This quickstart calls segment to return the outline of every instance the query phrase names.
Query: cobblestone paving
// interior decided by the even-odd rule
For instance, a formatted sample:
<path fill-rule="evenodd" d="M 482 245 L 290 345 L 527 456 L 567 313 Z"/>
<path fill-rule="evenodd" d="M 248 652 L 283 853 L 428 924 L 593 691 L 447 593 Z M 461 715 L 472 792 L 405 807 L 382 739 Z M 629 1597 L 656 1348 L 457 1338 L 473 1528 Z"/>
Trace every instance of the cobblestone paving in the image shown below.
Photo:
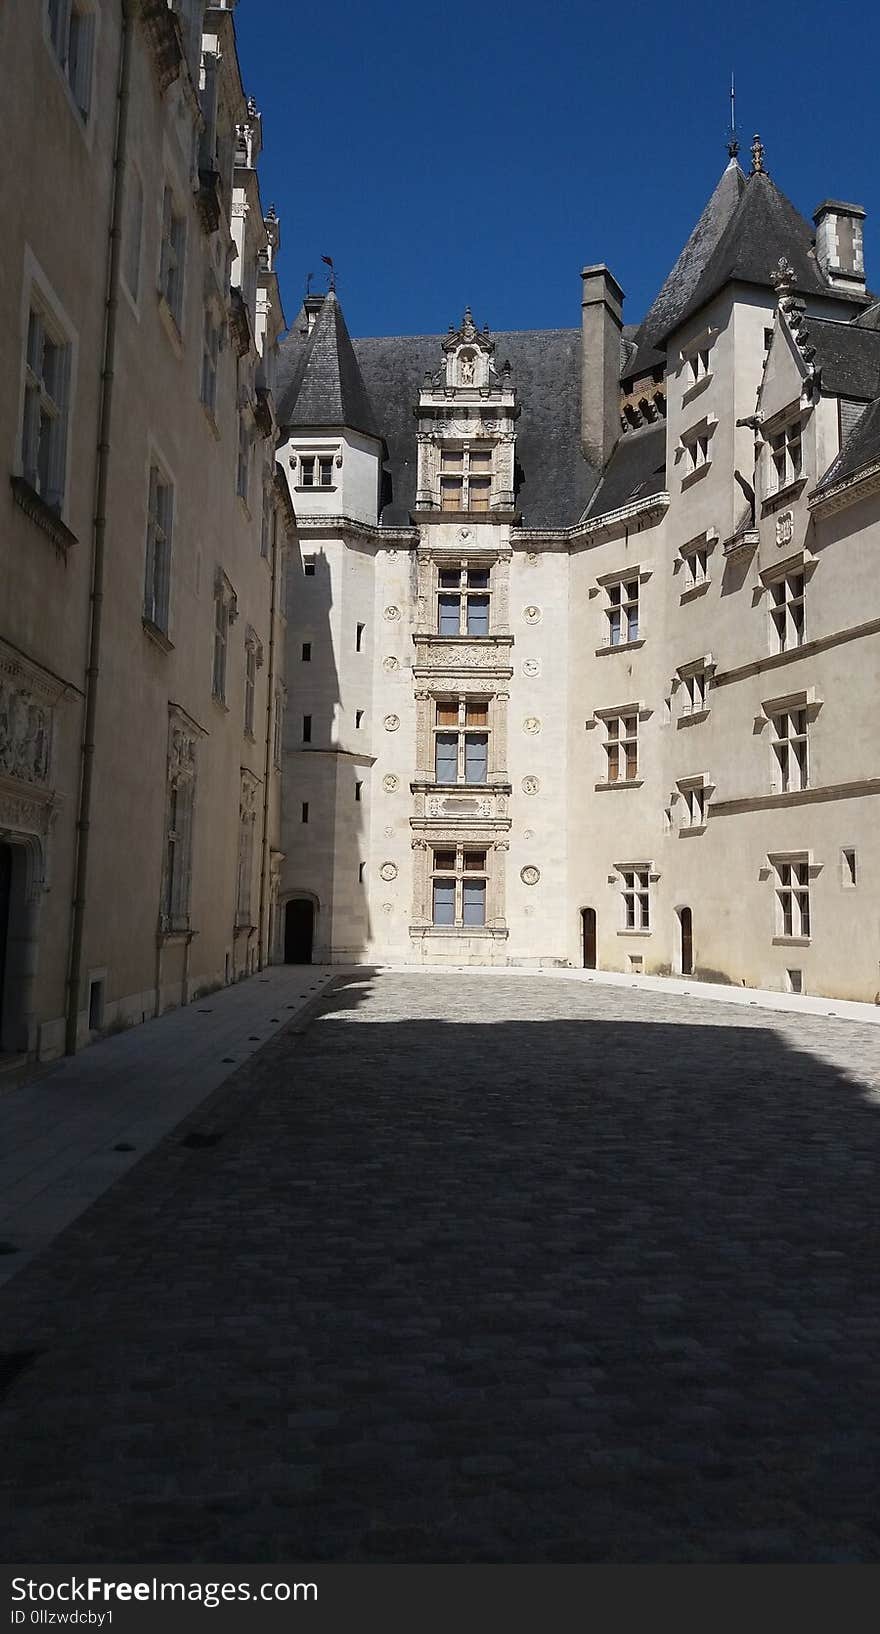
<path fill-rule="evenodd" d="M 280 1035 L 0 1294 L 0 1349 L 37 1353 L 0 1399 L 4 1556 L 11 1561 L 878 1561 L 880 1278 L 877 1189 L 880 1041 L 876 1029 L 843 1021 L 729 1009 L 705 1001 L 509 975 L 359 975 L 331 994 L 305 1035 Z"/>

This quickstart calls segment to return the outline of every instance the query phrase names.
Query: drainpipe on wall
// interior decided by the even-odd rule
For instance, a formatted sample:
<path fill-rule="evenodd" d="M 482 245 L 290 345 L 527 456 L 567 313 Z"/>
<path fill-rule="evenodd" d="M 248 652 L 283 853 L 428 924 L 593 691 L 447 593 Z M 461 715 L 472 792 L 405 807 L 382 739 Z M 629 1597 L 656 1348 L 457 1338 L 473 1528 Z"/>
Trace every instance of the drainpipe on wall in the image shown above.
<path fill-rule="evenodd" d="M 121 220 L 130 97 L 135 0 L 122 0 L 120 55 L 105 307 L 105 324 L 100 397 L 90 602 L 90 623 L 84 727 L 81 754 L 81 778 L 76 827 L 76 859 L 68 979 L 65 1049 L 69 1055 L 76 1052 L 87 890 L 98 688 L 100 669 L 105 560 L 106 510 L 110 463 L 110 437 L 113 397 L 121 251 Z"/>
<path fill-rule="evenodd" d="M 262 970 L 271 957 L 271 950 L 266 945 L 267 877 L 269 862 L 269 829 L 270 779 L 273 768 L 273 724 L 275 665 L 275 637 L 279 550 L 279 533 L 277 506 L 274 511 L 274 523 L 272 533 L 272 556 L 269 645 L 264 770 L 263 816 L 260 877 L 258 969 Z"/>

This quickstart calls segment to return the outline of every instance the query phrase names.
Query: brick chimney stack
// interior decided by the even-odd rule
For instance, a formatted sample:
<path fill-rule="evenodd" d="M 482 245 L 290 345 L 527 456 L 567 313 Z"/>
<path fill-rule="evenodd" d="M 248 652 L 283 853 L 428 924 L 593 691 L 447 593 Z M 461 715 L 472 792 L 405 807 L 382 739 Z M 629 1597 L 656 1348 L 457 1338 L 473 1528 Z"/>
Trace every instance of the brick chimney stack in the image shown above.
<path fill-rule="evenodd" d="M 582 338 L 581 431 L 584 453 L 594 468 L 602 469 L 620 433 L 620 347 L 624 293 L 605 264 L 587 266 L 582 272 Z"/>
<path fill-rule="evenodd" d="M 855 295 L 864 294 L 866 286 L 863 240 L 863 224 L 866 211 L 859 205 L 833 200 L 826 200 L 818 206 L 813 218 L 816 226 L 816 255 L 823 272 L 835 288 L 850 291 Z"/>

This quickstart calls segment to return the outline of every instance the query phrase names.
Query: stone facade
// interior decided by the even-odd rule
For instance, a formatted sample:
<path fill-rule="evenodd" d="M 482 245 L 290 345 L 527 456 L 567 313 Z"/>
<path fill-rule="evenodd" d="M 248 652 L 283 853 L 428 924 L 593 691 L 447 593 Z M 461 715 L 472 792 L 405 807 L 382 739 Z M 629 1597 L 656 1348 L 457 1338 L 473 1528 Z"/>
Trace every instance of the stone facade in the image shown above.
<path fill-rule="evenodd" d="M 822 485 L 880 376 L 849 403 L 847 381 L 814 361 L 844 343 L 870 363 L 878 337 L 859 255 L 827 275 L 802 223 L 768 178 L 758 143 L 748 179 L 733 158 L 701 222 L 702 266 L 679 263 L 641 330 L 621 330 L 622 291 L 605 266 L 585 269 L 580 444 L 594 468 L 593 496 L 566 527 L 544 525 L 535 512 L 536 466 L 554 464 L 561 444 L 552 426 L 535 448 L 549 388 L 520 386 L 501 349 L 529 337 L 494 337 L 467 313 L 443 338 L 354 342 L 340 372 L 364 365 L 358 390 L 370 394 L 378 435 L 375 475 L 349 490 L 349 431 L 331 425 L 311 382 L 307 415 L 301 408 L 311 365 L 304 319 L 279 398 L 283 469 L 319 442 L 344 454 L 332 495 L 304 487 L 296 494 L 305 575 L 289 589 L 287 645 L 299 701 L 288 734 L 281 898 L 311 905 L 316 958 L 424 963 L 599 966 L 873 1000 L 880 984 L 880 933 L 871 908 L 880 867 L 874 802 L 880 789 L 880 737 L 872 704 L 880 652 L 871 559 L 880 527 L 877 486 L 825 496 Z M 382 496 L 382 467 L 412 494 L 407 525 Z M 780 226 L 758 250 L 759 273 L 748 264 L 759 209 Z M 715 244 L 733 242 L 725 271 L 713 278 Z M 789 280 L 776 261 L 791 242 L 799 267 Z M 405 434 L 399 396 L 406 379 L 413 430 Z M 835 206 L 860 226 L 859 207 Z"/>
<path fill-rule="evenodd" d="M 279 223 L 261 208 L 257 172 L 261 138 L 260 113 L 244 95 L 236 53 L 232 2 L 129 0 L 50 7 L 42 0 L 9 0 L 0 17 L 9 175 L 28 179 L 19 208 L 7 213 L 0 290 L 5 313 L 0 437 L 8 472 L 0 538 L 0 991 L 3 1053 L 47 1059 L 112 1027 L 131 1024 L 259 967 L 273 954 L 280 847 L 280 777 L 275 714 L 283 706 L 281 576 L 294 509 L 275 465 L 274 364 L 283 321 L 275 267 Z M 247 789 L 249 879 L 243 887 L 239 790 Z"/>

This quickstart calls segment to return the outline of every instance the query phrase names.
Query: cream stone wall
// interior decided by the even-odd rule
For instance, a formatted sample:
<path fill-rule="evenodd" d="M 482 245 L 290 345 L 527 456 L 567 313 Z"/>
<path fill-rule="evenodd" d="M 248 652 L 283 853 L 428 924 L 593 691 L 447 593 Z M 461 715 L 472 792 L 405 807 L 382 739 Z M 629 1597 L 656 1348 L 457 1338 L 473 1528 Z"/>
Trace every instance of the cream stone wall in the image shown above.
<path fill-rule="evenodd" d="M 11 92 L 9 171 L 30 179 L 8 224 L 0 291 L 15 320 L 4 328 L 4 377 L 16 385 L 0 395 L 0 439 L 12 478 L 20 478 L 23 366 L 31 282 L 71 342 L 66 492 L 59 516 L 26 487 L 7 488 L 0 542 L 0 673 L 8 687 L 42 701 L 49 749 L 43 765 L 0 753 L 0 838 L 30 864 L 25 903 L 13 901 L 1 1046 L 47 1058 L 101 1030 L 143 1020 L 209 986 L 249 973 L 269 957 L 273 854 L 279 850 L 279 777 L 272 753 L 276 694 L 282 697 L 280 568 L 294 511 L 275 482 L 271 358 L 284 324 L 272 261 L 276 245 L 263 223 L 255 167 L 260 145 L 259 114 L 244 103 L 230 9 L 209 9 L 204 51 L 224 60 L 215 104 L 206 102 L 199 30 L 182 56 L 175 16 L 97 0 L 89 116 L 77 112 L 48 35 L 44 6 L 13 0 L 0 17 L 4 83 Z M 120 135 L 119 260 L 110 290 L 115 319 L 112 404 L 105 429 L 103 573 L 94 580 L 101 612 L 100 641 L 89 676 L 90 595 L 95 559 L 94 519 L 119 64 L 124 63 Z M 175 721 L 191 743 L 195 776 L 190 842 L 181 836 L 191 881 L 177 924 L 163 925 L 162 906 L 168 860 L 169 780 Z M 150 627 L 144 617 L 150 470 L 155 464 L 173 488 L 168 618 Z M 180 317 L 160 295 L 165 188 L 182 223 Z M 212 696 L 215 587 L 221 571 L 234 597 L 223 702 Z M 220 339 L 214 410 L 201 402 L 206 305 L 216 312 Z M 243 808 L 250 826 L 250 900 L 237 889 Z M 257 654 L 252 728 L 245 730 L 246 645 Z M 250 443 L 247 499 L 237 494 L 240 416 Z M 90 742 L 91 798 L 79 811 L 83 735 Z M 89 857 L 76 884 L 78 817 Z M 78 973 L 76 998 L 65 1023 L 66 978 Z M 84 727 L 85 697 L 92 688 L 93 724 Z M 243 295 L 230 294 L 230 270 Z"/>

